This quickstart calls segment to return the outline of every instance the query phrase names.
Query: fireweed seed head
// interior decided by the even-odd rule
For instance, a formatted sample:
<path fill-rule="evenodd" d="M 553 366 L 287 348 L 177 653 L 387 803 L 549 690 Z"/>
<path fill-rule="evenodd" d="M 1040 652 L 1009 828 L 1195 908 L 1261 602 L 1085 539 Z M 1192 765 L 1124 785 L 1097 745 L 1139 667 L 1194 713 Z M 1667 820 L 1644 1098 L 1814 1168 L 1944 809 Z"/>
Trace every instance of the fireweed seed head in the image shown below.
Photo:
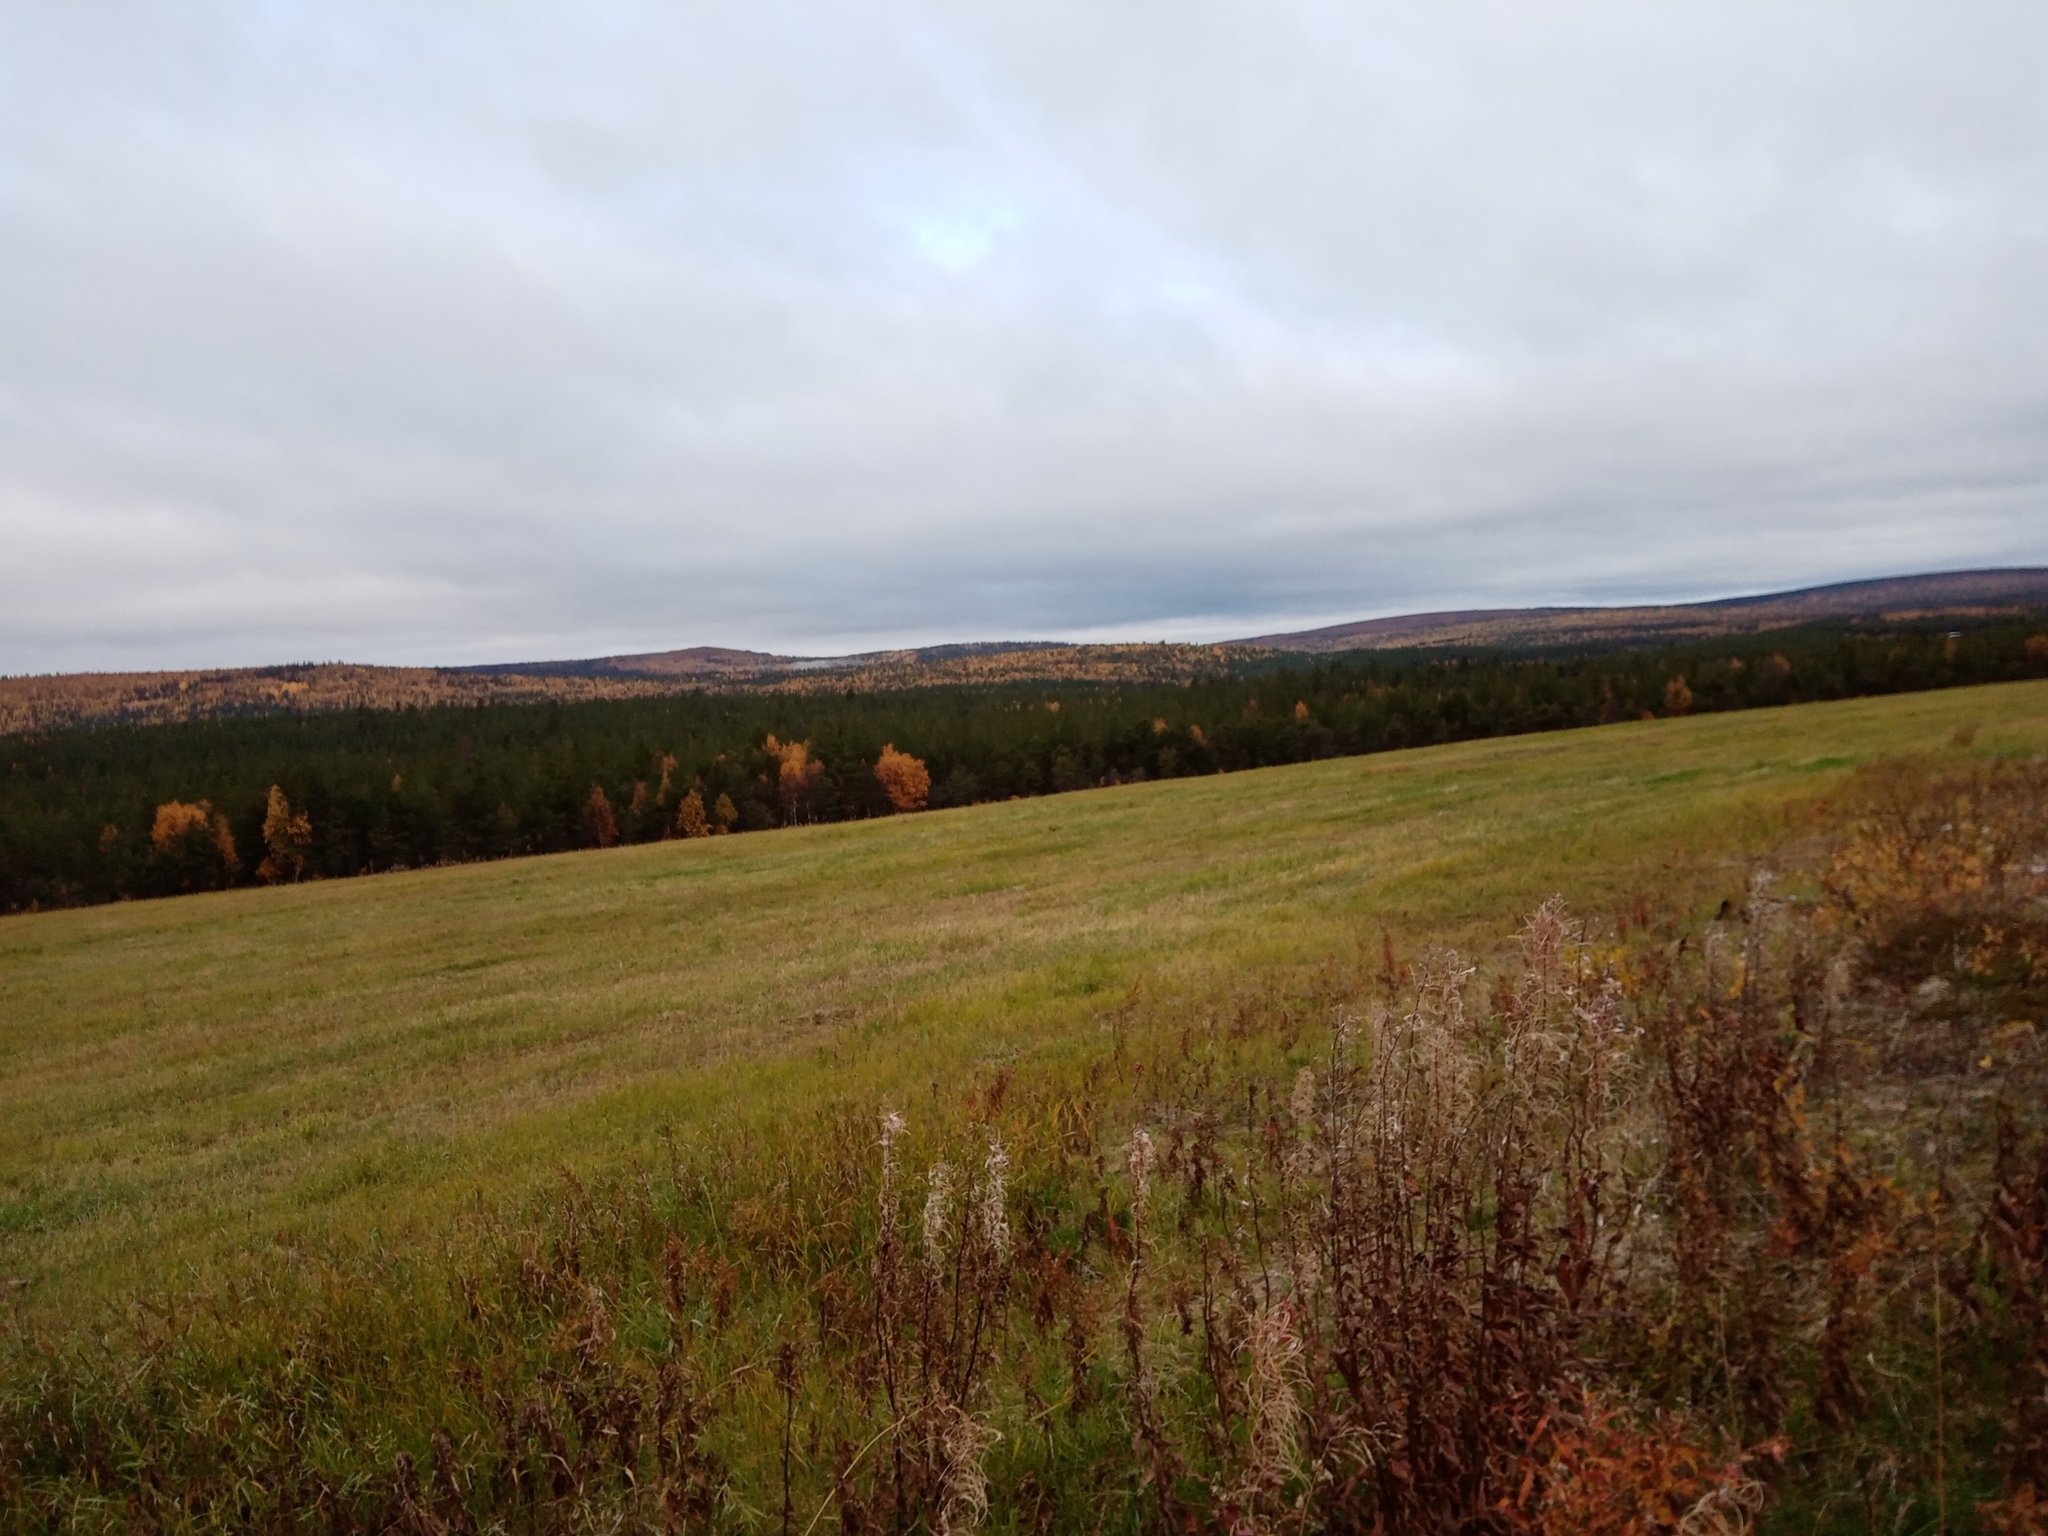
<path fill-rule="evenodd" d="M 1298 1129 L 1305 1131 L 1312 1122 L 1315 1106 L 1315 1078 L 1312 1070 L 1304 1065 L 1297 1074 L 1290 1099 L 1290 1113 Z"/>
<path fill-rule="evenodd" d="M 1002 1438 L 998 1432 L 960 1407 L 948 1405 L 943 1429 L 940 1433 L 941 1467 L 940 1483 L 941 1503 L 939 1526 L 942 1536 L 950 1536 L 979 1527 L 988 1515 L 988 1486 L 984 1460 L 989 1449 Z"/>
<path fill-rule="evenodd" d="M 999 1257 L 1007 1256 L 1011 1238 L 1006 1212 L 1006 1187 L 1009 1162 L 1007 1152 L 1000 1141 L 991 1141 L 986 1162 L 986 1178 L 981 1207 L 982 1235 L 990 1250 Z"/>
<path fill-rule="evenodd" d="M 1133 1201 L 1134 1211 L 1141 1221 L 1149 1206 L 1151 1175 L 1154 1162 L 1154 1146 L 1148 1132 L 1142 1127 L 1134 1131 L 1127 1155 L 1128 1166 L 1133 1183 Z"/>
<path fill-rule="evenodd" d="M 896 1143 L 906 1130 L 906 1122 L 900 1114 L 892 1110 L 882 1114 L 880 1125 L 882 1160 L 880 1176 L 879 1207 L 882 1244 L 885 1253 L 893 1252 L 897 1221 L 896 1200 L 897 1155 Z"/>
<path fill-rule="evenodd" d="M 948 1164 L 941 1162 L 933 1165 L 928 1176 L 928 1190 L 922 1221 L 923 1252 L 926 1265 L 935 1274 L 944 1268 L 945 1250 L 950 1231 L 949 1212 L 952 1178 L 952 1170 Z"/>

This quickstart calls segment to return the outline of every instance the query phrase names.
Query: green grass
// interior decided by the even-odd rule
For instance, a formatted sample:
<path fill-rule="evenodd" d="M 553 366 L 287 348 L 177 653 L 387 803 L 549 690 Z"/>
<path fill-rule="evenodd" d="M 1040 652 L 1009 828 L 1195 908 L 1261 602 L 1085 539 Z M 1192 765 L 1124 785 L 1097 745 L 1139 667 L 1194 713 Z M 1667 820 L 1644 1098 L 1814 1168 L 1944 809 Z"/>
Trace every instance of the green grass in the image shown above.
<path fill-rule="evenodd" d="M 1324 957 L 1380 941 L 1490 946 L 1552 890 L 1596 912 L 1618 910 L 1643 886 L 1700 903 L 1737 893 L 1750 851 L 1772 845 L 1858 764 L 1884 755 L 2033 753 L 2048 749 L 2048 683 L 2029 683 L 1519 738 L 732 839 L 670 844 L 0 919 L 0 1276 L 34 1312 L 77 1311 L 296 1232 L 416 1238 L 475 1195 L 514 1197 L 559 1166 L 600 1167 L 676 1128 L 779 1115 L 854 1091 L 911 1101 L 990 1065 L 1093 1043 L 1128 999 L 1212 1011 L 1248 989 L 1284 989 Z"/>

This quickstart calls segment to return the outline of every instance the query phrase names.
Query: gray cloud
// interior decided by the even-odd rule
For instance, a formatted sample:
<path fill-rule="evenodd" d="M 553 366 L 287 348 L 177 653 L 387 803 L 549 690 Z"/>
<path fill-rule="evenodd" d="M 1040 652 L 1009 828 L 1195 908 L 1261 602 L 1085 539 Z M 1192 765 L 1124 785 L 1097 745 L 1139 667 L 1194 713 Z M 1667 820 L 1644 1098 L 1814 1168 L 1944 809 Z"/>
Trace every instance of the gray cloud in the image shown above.
<path fill-rule="evenodd" d="M 2048 101 L 2037 85 L 2048 20 L 2025 7 L 1230 4 L 797 6 L 78 4 L 13 15 L 0 79 L 0 671 L 327 658 L 470 661 L 720 642 L 823 651 L 916 640 L 1032 635 L 1214 636 L 1433 605 L 1687 597 L 1913 569 L 2048 560 Z"/>

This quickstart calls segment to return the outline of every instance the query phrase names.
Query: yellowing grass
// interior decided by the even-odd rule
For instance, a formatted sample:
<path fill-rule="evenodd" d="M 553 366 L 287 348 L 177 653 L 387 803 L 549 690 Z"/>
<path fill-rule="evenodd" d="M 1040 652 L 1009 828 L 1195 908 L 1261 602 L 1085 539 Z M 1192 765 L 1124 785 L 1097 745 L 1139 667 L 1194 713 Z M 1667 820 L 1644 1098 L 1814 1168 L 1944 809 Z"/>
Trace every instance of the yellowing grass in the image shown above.
<path fill-rule="evenodd" d="M 1860 762 L 1890 754 L 2034 753 L 2048 747 L 2048 684 L 2032 683 L 1529 737 L 842 825 L 0 920 L 0 1282 L 25 1281 L 28 1306 L 59 1309 L 298 1231 L 377 1229 L 387 1242 L 430 1227 L 474 1191 L 508 1193 L 562 1163 L 588 1166 L 717 1119 L 768 1116 L 849 1091 L 915 1097 L 992 1060 L 1020 1062 L 1096 1037 L 1125 1003 L 1212 1010 L 1248 988 L 1285 988 L 1326 955 L 1380 942 L 1490 945 L 1552 890 L 1605 917 L 1644 886 L 1706 902 L 1737 893 L 1747 860 Z"/>

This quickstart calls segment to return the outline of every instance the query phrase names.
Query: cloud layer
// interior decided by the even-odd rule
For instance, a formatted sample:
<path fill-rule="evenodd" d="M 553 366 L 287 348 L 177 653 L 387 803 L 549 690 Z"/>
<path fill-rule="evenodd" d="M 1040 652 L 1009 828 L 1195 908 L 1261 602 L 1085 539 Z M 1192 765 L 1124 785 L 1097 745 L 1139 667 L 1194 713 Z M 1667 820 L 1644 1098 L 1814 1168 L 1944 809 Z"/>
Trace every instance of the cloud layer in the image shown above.
<path fill-rule="evenodd" d="M 2048 14 L 2013 5 L 1229 4 L 614 4 L 177 4 L 32 7 L 0 57 L 0 671 L 326 659 L 468 662 L 723 643 L 803 651 L 995 636 L 1212 637 L 1431 606 L 1703 596 L 1902 571 L 2048 559 Z"/>

